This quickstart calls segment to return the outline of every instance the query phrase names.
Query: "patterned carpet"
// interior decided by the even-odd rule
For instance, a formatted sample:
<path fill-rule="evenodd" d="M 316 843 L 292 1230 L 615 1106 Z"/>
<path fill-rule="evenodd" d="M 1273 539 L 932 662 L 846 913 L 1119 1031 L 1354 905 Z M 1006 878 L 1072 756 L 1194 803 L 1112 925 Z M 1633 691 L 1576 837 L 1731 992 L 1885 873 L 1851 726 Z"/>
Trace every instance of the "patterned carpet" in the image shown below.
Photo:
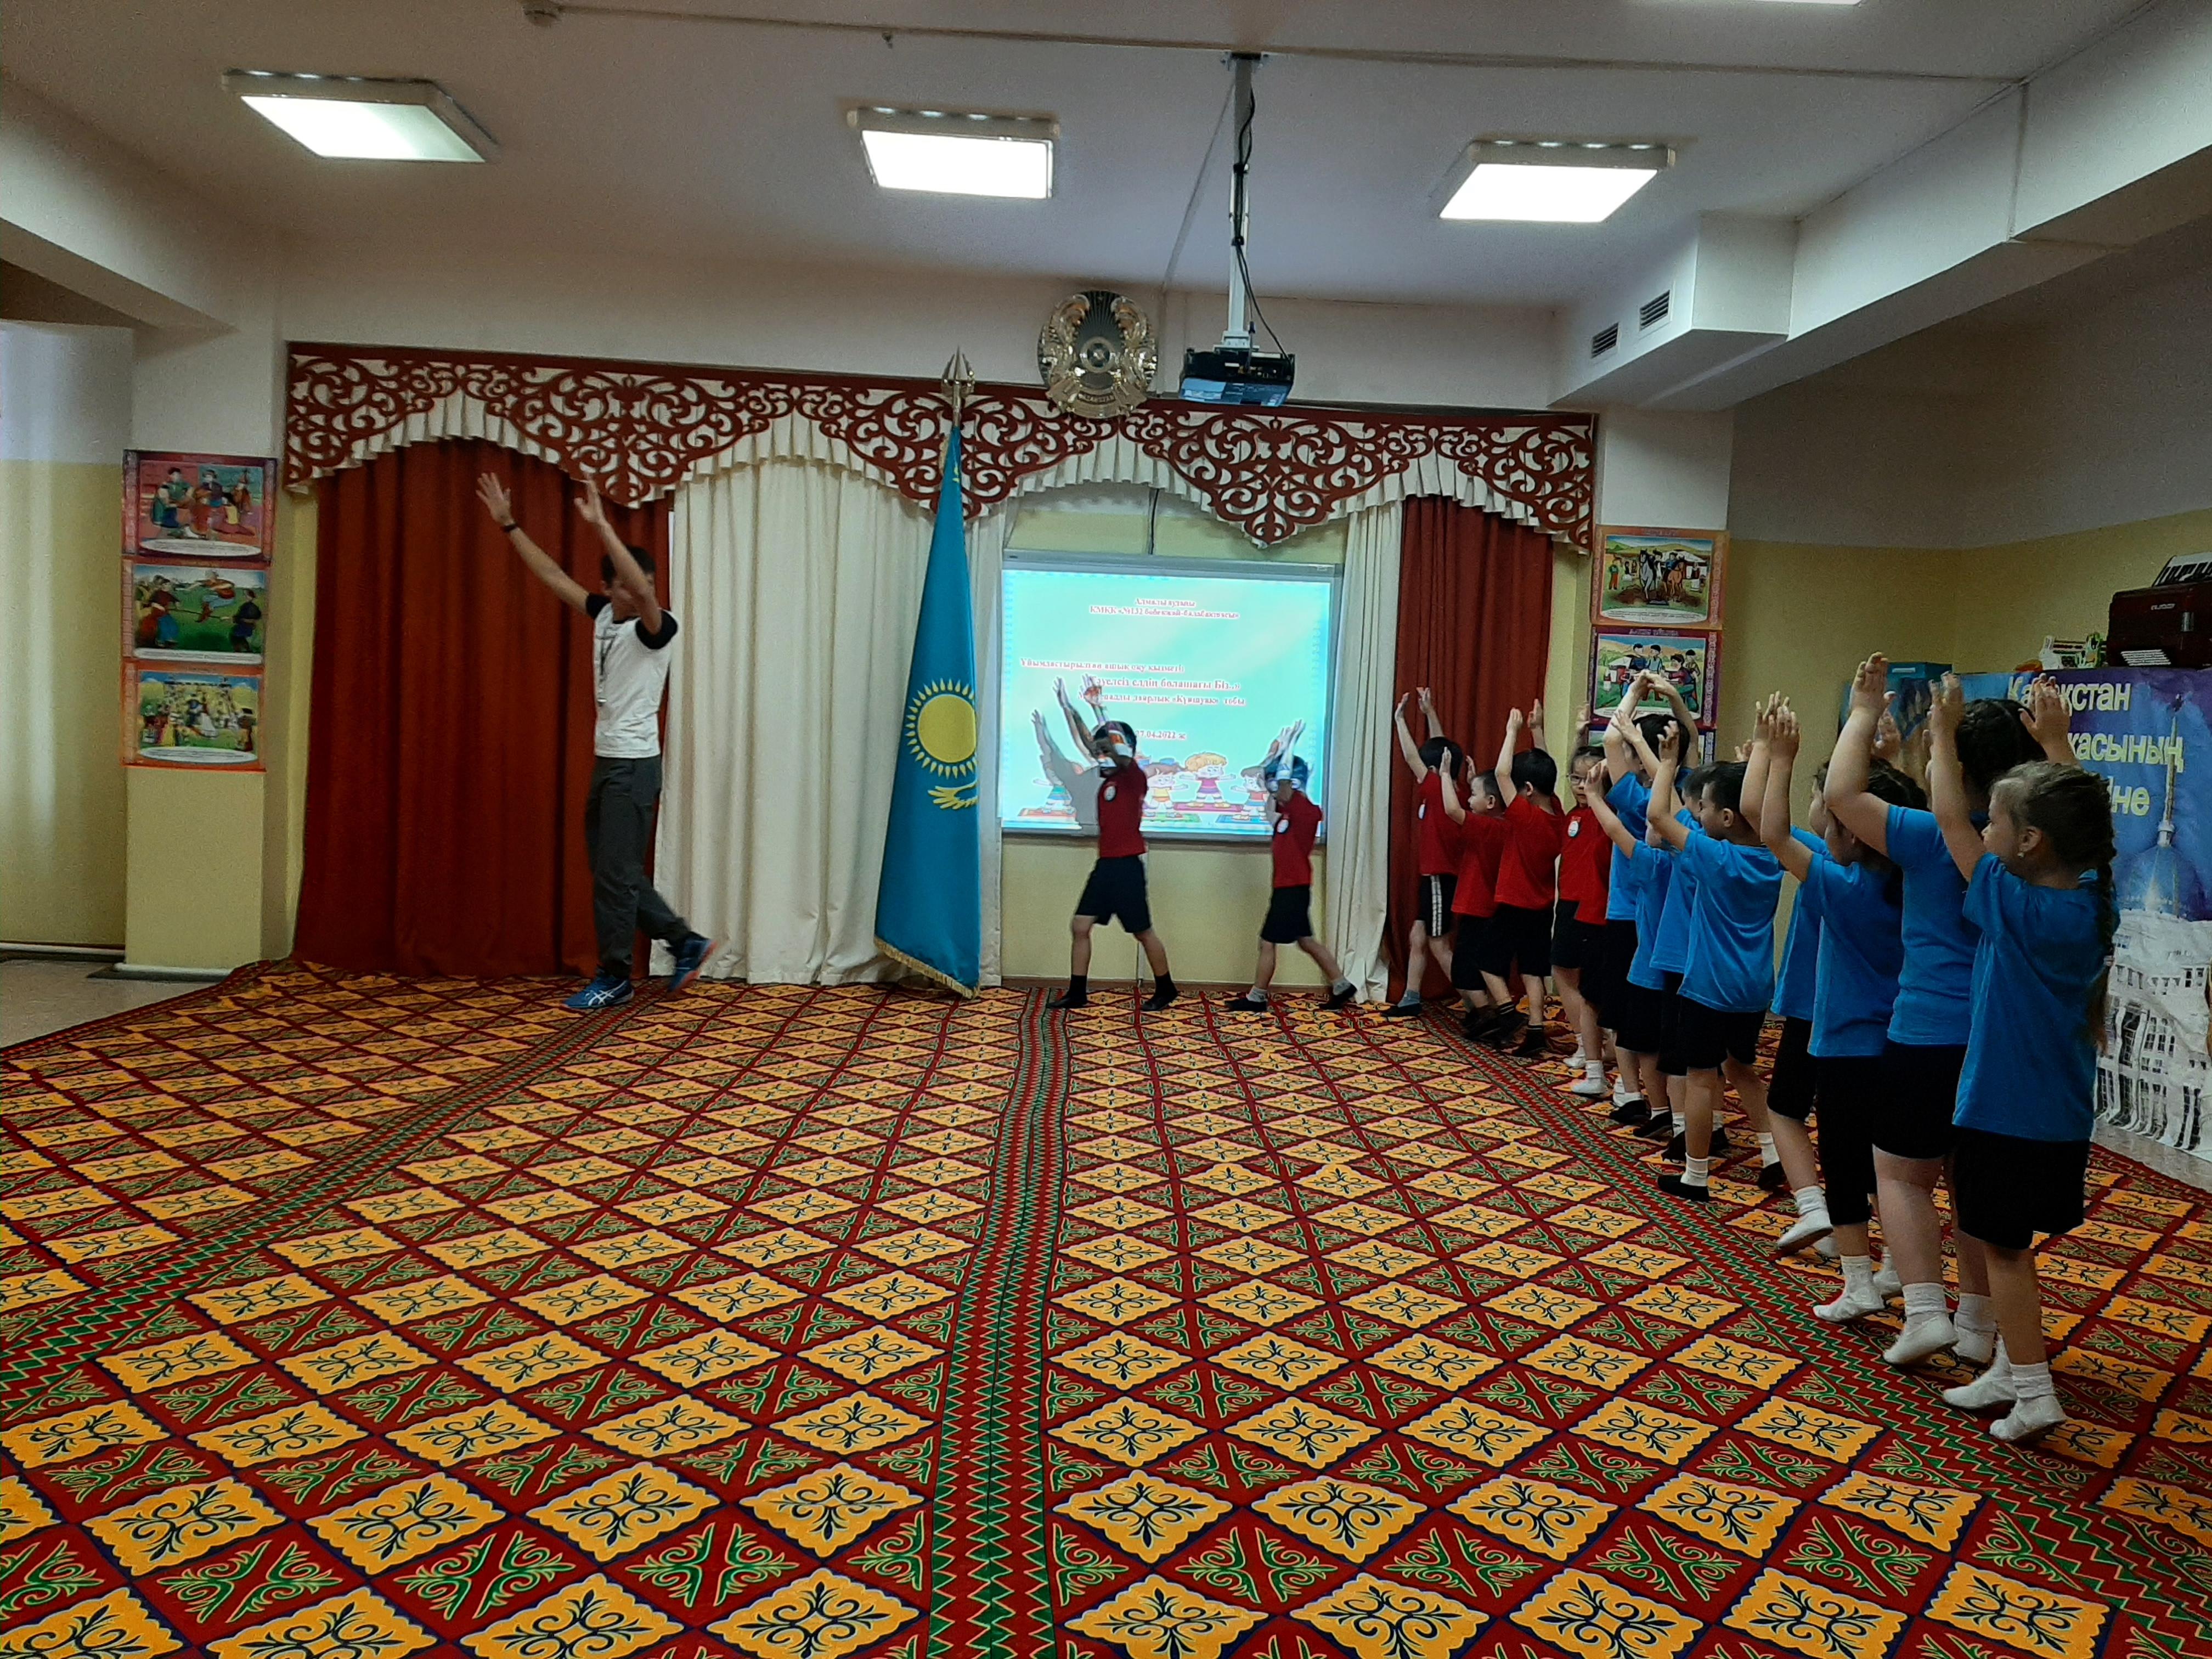
<path fill-rule="evenodd" d="M 869 991 L 713 988 L 585 1019 L 560 1013 L 540 985 L 399 982 L 283 968 L 8 1052 L 0 1221 L 0 1659 L 623 1659 L 632 1654 L 805 1659 L 1060 1655 L 1065 1659 L 2088 1659 L 2212 1652 L 2212 1221 L 2201 1195 L 2099 1155 L 2094 1219 L 2049 1261 L 2063 1386 L 2080 1425 L 2039 1451 L 2003 1448 L 1933 1398 L 1945 1372 L 1898 1376 L 1878 1362 L 1881 1331 L 1825 1328 L 1805 1312 L 1826 1275 L 1765 1254 L 1782 1215 L 1730 1169 L 1693 1216 L 1651 1195 L 1645 1149 L 1558 1089 L 1566 1073 L 1471 1055 L 1451 1028 L 1330 1017 L 1310 1002 L 1243 1019 L 1197 1002 L 1144 1021 L 1118 996 L 1065 1026 L 1032 994 L 998 993 L 967 1006 Z"/>

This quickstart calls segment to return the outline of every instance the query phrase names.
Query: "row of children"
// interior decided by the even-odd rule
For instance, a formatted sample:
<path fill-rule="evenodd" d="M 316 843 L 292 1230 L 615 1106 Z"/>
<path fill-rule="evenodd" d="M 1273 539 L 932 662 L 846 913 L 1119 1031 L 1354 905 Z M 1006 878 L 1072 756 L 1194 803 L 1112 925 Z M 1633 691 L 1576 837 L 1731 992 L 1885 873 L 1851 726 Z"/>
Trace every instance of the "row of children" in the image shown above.
<path fill-rule="evenodd" d="M 2114 926 L 2111 806 L 2104 781 L 2075 765 L 2061 694 L 2039 681 L 2027 702 L 1965 702 L 1955 678 L 1944 680 L 1929 717 L 1931 754 L 1926 791 L 1893 766 L 1885 659 L 1863 664 L 1832 762 L 1817 781 L 1808 830 L 1791 824 L 1791 789 L 1801 730 L 1778 695 L 1760 711 L 1753 739 L 1736 761 L 1686 771 L 1691 727 L 1685 715 L 1629 717 L 1661 684 L 1635 684 L 1606 732 L 1599 761 L 1577 757 L 1577 793 L 1613 847 L 1605 936 L 1581 977 L 1624 1077 L 1613 1121 L 1669 1143 L 1680 1165 L 1656 1185 L 1680 1200 L 1707 1202 L 1723 1088 L 1733 1088 L 1760 1146 L 1763 1186 L 1789 1188 L 1798 1214 L 1774 1248 L 1833 1251 L 1844 1273 L 1841 1293 L 1814 1311 L 1837 1323 L 1881 1312 L 1888 1293 L 1902 1293 L 1905 1324 L 1884 1358 L 1905 1367 L 1948 1350 L 1988 1370 L 1944 1398 L 1965 1410 L 2005 1409 L 1991 1432 L 2009 1442 L 2035 1438 L 2064 1420 L 2046 1363 L 2033 1243 L 2081 1221 L 2104 978 Z M 1944 1285 L 1937 1187 L 1948 1184 L 1959 1291 L 1955 1316 Z M 1800 884 L 1778 977 L 1772 929 L 1785 869 Z M 1753 1064 L 1769 1009 L 1784 1019 L 1771 1088 Z M 1879 1215 L 1891 1272 L 1875 1273 L 1869 1225 Z"/>

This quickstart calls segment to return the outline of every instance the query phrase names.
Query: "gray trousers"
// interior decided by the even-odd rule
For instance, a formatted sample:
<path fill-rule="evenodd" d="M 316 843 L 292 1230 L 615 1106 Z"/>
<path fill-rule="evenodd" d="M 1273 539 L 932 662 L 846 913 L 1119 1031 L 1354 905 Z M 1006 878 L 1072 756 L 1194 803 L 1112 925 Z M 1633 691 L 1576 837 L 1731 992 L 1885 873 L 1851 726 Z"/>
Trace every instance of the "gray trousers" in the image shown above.
<path fill-rule="evenodd" d="M 645 878 L 645 860 L 653 839 L 655 810 L 661 787 L 662 761 L 656 756 L 633 759 L 602 757 L 596 758 L 585 809 L 585 836 L 593 880 L 594 918 L 601 970 L 630 976 L 635 936 L 641 929 L 651 937 L 672 945 L 689 936 L 691 931 Z"/>

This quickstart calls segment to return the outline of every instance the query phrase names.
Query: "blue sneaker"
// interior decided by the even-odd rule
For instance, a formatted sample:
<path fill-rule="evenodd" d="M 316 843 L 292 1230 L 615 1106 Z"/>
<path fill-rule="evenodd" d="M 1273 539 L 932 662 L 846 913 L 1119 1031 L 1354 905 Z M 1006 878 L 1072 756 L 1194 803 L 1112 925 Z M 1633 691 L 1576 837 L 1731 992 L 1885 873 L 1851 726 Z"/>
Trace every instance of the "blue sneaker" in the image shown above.
<path fill-rule="evenodd" d="M 693 933 L 673 947 L 673 969 L 666 982 L 667 990 L 672 993 L 680 992 L 696 976 L 714 948 L 714 942 L 705 936 Z"/>
<path fill-rule="evenodd" d="M 564 1001 L 564 1007 L 572 1012 L 595 1012 L 615 1006 L 629 1000 L 635 993 L 629 975 L 602 970 L 584 988 Z"/>

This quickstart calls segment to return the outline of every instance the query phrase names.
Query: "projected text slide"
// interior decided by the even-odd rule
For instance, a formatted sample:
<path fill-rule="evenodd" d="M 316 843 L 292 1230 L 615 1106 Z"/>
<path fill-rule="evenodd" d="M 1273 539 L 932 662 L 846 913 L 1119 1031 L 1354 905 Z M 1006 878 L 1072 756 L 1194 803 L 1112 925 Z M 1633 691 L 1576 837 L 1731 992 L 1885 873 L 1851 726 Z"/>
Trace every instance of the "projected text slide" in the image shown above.
<path fill-rule="evenodd" d="M 1101 684 L 1107 714 L 1134 726 L 1149 781 L 1145 833 L 1261 836 L 1267 834 L 1259 764 L 1283 727 L 1305 722 L 1297 749 L 1313 769 L 1309 792 L 1320 799 L 1326 757 L 1334 584 L 1322 580 L 1106 572 L 1010 566 L 1004 574 L 999 811 L 1006 829 L 1071 830 L 1095 828 L 1096 776 L 1071 736 L 1054 696 L 1056 679 L 1079 704 L 1086 676 Z"/>

